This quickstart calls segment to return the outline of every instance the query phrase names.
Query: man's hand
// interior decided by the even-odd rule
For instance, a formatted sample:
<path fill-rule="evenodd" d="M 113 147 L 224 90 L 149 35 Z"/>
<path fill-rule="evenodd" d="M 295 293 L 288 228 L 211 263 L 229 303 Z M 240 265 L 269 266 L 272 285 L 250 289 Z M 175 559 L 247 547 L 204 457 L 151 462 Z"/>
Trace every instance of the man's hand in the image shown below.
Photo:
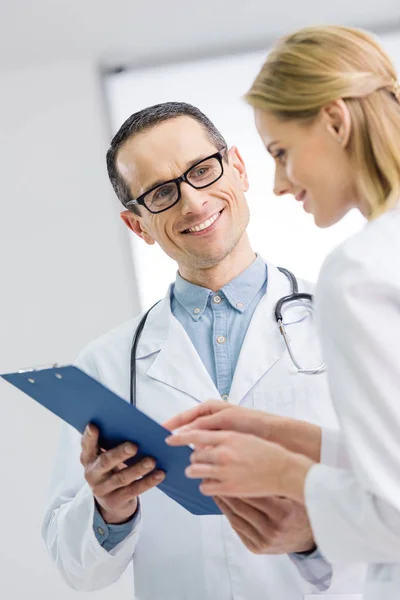
<path fill-rule="evenodd" d="M 106 523 L 115 524 L 126 522 L 134 515 L 138 504 L 138 496 L 153 487 L 159 485 L 165 476 L 164 472 L 155 469 L 155 460 L 151 458 L 144 458 L 135 465 L 128 467 L 123 463 L 135 455 L 138 449 L 133 443 L 126 443 L 104 452 L 99 448 L 99 433 L 95 425 L 88 425 L 82 437 L 82 443 L 81 462 L 84 468 L 85 478 L 92 491 L 99 510 Z"/>
<path fill-rule="evenodd" d="M 215 497 L 215 501 L 227 517 L 231 525 L 247 548 L 255 554 L 285 554 L 312 550 L 315 546 L 310 525 L 305 508 L 297 502 L 283 498 L 275 497 L 240 499 L 235 498 Z"/>
<path fill-rule="evenodd" d="M 191 409 L 172 418 L 164 423 L 164 427 L 172 431 L 182 428 L 182 431 L 193 430 L 220 430 L 251 434 L 271 442 L 279 444 L 292 452 L 303 454 L 315 462 L 320 462 L 321 444 L 321 430 L 318 426 L 302 421 L 276 415 L 269 414 L 263 411 L 231 405 L 220 400 L 211 400 L 200 404 Z"/>

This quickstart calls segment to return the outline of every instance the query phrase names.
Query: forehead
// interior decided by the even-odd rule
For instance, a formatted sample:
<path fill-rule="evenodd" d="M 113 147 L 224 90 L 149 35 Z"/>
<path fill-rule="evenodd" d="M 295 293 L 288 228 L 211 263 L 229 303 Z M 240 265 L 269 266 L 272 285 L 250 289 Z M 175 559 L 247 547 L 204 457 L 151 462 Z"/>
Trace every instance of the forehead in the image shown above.
<path fill-rule="evenodd" d="M 117 155 L 117 168 L 132 189 L 138 192 L 145 189 L 155 181 L 177 177 L 185 170 L 188 162 L 198 157 L 201 158 L 218 151 L 209 138 L 206 131 L 202 125 L 192 118 L 183 116 L 165 121 L 138 135 L 134 136 L 123 145 Z"/>
<path fill-rule="evenodd" d="M 297 121 L 293 120 L 284 121 L 277 118 L 275 115 L 268 111 L 257 109 L 255 111 L 255 122 L 257 130 L 266 146 L 267 146 L 274 141 L 281 141 L 289 139 L 293 139 L 297 136 L 303 133 L 303 129 Z"/>

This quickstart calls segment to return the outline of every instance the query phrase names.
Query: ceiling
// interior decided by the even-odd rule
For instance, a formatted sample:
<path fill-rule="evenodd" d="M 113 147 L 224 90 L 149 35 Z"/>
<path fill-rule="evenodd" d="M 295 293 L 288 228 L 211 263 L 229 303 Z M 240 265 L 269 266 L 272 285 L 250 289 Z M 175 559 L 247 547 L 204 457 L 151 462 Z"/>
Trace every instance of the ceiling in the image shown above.
<path fill-rule="evenodd" d="M 335 23 L 355 25 L 381 31 L 400 28 L 400 0 L 336 0 L 332 2 L 317 0 L 284 0 L 271 2 L 267 0 L 203 0 L 199 2 L 188 0 L 72 0 L 0 0 L 0 70 L 56 61 L 90 59 L 108 67 L 155 63 L 171 60 L 265 47 L 278 35 L 305 25 L 320 23 Z"/>

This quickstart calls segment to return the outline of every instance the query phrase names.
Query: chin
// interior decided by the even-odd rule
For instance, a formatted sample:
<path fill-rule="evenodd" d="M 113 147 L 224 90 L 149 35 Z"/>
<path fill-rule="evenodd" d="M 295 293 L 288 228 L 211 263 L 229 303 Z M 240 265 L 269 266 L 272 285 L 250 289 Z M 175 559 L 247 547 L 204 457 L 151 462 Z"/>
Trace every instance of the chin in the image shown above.
<path fill-rule="evenodd" d="M 198 257 L 200 263 L 203 268 L 211 268 L 223 262 L 231 253 L 238 243 L 236 241 L 232 241 L 232 243 L 227 245 L 225 242 L 220 245 L 216 245 L 210 248 L 209 251 L 204 253 Z"/>
<path fill-rule="evenodd" d="M 313 214 L 315 225 L 320 228 L 327 228 L 334 224 L 336 222 L 330 220 L 325 217 L 327 216 L 322 216 L 318 214 L 315 214 L 314 216 Z"/>
<path fill-rule="evenodd" d="M 224 259 L 229 252 L 227 252 L 221 249 L 217 249 L 213 248 L 211 251 L 207 252 L 197 253 L 196 255 L 192 254 L 191 257 L 191 265 L 195 264 L 197 268 L 207 269 L 215 267 L 218 264 Z"/>

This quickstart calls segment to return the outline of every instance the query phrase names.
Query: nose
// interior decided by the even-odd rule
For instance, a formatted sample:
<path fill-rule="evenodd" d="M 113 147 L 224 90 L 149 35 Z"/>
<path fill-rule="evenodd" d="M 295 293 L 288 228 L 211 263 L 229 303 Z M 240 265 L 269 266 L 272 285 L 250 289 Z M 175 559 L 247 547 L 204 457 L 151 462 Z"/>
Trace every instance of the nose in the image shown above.
<path fill-rule="evenodd" d="M 182 215 L 188 215 L 186 214 L 201 212 L 203 208 L 208 202 L 208 196 L 204 189 L 196 189 L 191 186 L 185 182 L 181 182 L 181 195 L 180 206 Z"/>
<path fill-rule="evenodd" d="M 291 193 L 292 187 L 290 183 L 285 174 L 284 170 L 277 167 L 275 171 L 274 186 L 273 190 L 275 195 L 280 196 Z"/>

